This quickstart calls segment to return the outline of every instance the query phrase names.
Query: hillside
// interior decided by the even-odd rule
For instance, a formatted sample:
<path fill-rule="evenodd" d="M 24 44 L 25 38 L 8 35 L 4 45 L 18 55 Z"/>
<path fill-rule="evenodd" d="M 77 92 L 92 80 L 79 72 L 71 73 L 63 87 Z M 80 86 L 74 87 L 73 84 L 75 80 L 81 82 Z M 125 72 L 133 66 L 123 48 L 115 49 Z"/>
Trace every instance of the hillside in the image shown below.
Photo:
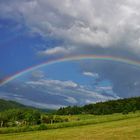
<path fill-rule="evenodd" d="M 0 99 L 0 112 L 3 111 L 10 109 L 16 109 L 23 108 L 27 108 L 27 106 L 21 104 L 14 101 L 12 101 Z"/>
<path fill-rule="evenodd" d="M 55 110 L 49 109 L 42 109 L 36 108 L 29 106 L 27 106 L 17 102 L 9 100 L 0 99 L 0 112 L 11 109 L 36 109 L 42 112 L 45 112 L 50 113 L 55 112 Z"/>
<path fill-rule="evenodd" d="M 44 112 L 50 112 L 55 113 L 59 115 L 67 115 L 72 114 L 70 115 L 77 114 L 88 114 L 101 115 L 117 113 L 122 113 L 126 114 L 130 112 L 135 112 L 136 110 L 140 110 L 140 97 L 131 97 L 133 98 L 129 98 L 114 100 L 112 100 L 104 102 L 100 102 L 93 104 L 88 104 L 84 106 L 80 107 L 81 106 L 70 106 L 58 109 L 57 111 L 53 110 L 45 109 L 38 109 Z M 36 109 L 36 108 L 31 107 L 18 103 L 14 101 L 11 101 L 0 99 L 0 112 L 3 111 L 10 109 L 16 109 L 25 108 Z"/>

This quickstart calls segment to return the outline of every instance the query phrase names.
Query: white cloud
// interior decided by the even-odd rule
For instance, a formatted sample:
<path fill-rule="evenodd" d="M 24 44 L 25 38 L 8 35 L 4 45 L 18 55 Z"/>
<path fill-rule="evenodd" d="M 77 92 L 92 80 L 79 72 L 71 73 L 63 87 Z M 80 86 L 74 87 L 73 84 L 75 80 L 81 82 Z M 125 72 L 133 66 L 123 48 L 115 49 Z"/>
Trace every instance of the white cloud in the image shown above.
<path fill-rule="evenodd" d="M 73 104 L 77 104 L 78 102 L 75 98 L 71 97 L 67 97 L 67 99 L 65 99 L 66 101 Z"/>
<path fill-rule="evenodd" d="M 21 14 L 24 19 L 26 24 L 32 31 L 39 32 L 42 36 L 46 37 L 48 36 L 65 40 L 65 43 L 75 44 L 75 46 L 87 45 L 105 47 L 127 47 L 132 49 L 136 52 L 139 52 L 136 50 L 140 50 L 140 6 L 140 1 L 138 0 L 130 1 L 132 0 L 124 0 L 126 1 L 119 0 L 115 1 L 115 0 L 71 0 L 31 0 L 29 1 L 25 0 L 21 1 L 14 0 L 7 2 L 1 2 L 0 9 L 1 16 L 8 17 L 18 20 L 21 20 Z M 56 48 L 46 51 L 47 54 L 52 54 L 55 52 L 67 52 L 64 47 Z"/>
<path fill-rule="evenodd" d="M 33 71 L 31 74 L 32 78 L 36 78 L 34 79 L 38 78 L 37 79 L 45 77 L 44 76 L 44 72 L 39 70 L 35 70 L 37 71 Z"/>
<path fill-rule="evenodd" d="M 93 103 L 97 102 L 102 101 L 117 99 L 120 98 L 112 91 L 111 87 L 104 87 L 100 89 L 100 87 L 94 88 L 92 88 L 87 85 L 82 85 L 72 81 L 66 81 L 47 79 L 41 79 L 37 80 L 38 79 L 30 81 L 25 81 L 25 83 L 21 82 L 18 83 L 19 90 L 14 90 L 17 85 L 12 84 L 12 87 L 10 84 L 2 90 L 6 91 L 4 92 L 0 92 L 0 96 L 1 98 L 13 100 L 29 105 L 42 108 L 52 108 L 52 109 L 70 105 L 84 105 L 88 103 Z M 102 91 L 107 91 L 103 93 L 102 92 Z M 8 91 L 13 91 L 11 92 Z"/>
<path fill-rule="evenodd" d="M 48 104 L 46 103 L 38 102 L 24 98 L 20 98 L 18 97 L 19 98 L 14 98 L 14 100 L 26 105 L 35 107 L 39 108 L 50 109 L 59 109 L 61 107 L 65 107 L 65 105 L 55 104 Z"/>
<path fill-rule="evenodd" d="M 52 48 L 44 50 L 45 51 L 39 51 L 39 55 L 43 56 L 50 55 L 64 55 L 72 53 L 75 49 L 73 48 L 75 47 L 66 47 L 59 46 Z"/>
<path fill-rule="evenodd" d="M 106 90 L 104 91 L 111 90 L 112 92 L 112 86 L 100 86 L 95 88 L 97 88 L 97 90 Z"/>
<path fill-rule="evenodd" d="M 57 87 L 61 89 L 62 88 L 76 88 L 78 86 L 77 83 L 76 83 L 72 81 L 67 81 L 53 80 L 46 80 L 40 79 L 42 80 L 34 81 L 29 81 L 25 83 L 32 85 L 48 86 L 52 87 L 53 86 L 54 88 L 58 88 Z"/>
<path fill-rule="evenodd" d="M 99 77 L 98 73 L 86 72 L 87 71 L 83 72 L 83 75 L 92 77 L 97 78 Z"/>
<path fill-rule="evenodd" d="M 99 90 L 99 88 L 94 90 L 95 89 L 91 89 L 86 86 L 80 85 L 72 81 L 65 81 L 55 80 L 51 80 L 45 79 L 47 80 L 41 79 L 43 80 L 34 81 L 30 81 L 26 82 L 27 85 L 42 91 L 45 93 L 47 92 L 48 93 L 51 95 L 57 95 L 62 96 L 66 98 L 65 101 L 66 101 L 73 104 L 85 104 L 87 99 L 88 100 L 95 102 L 100 101 L 110 100 L 115 99 L 120 97 L 116 96 L 116 94 L 113 94 L 113 91 L 109 89 L 111 92 L 111 97 L 108 93 L 108 96 L 106 95 L 101 94 L 102 89 Z M 107 89 L 108 91 L 108 88 Z"/>
<path fill-rule="evenodd" d="M 95 90 L 91 90 L 87 89 L 79 88 L 80 89 L 76 89 L 83 94 L 86 94 L 85 98 L 86 96 L 85 100 L 86 100 L 90 99 L 91 101 L 96 102 L 110 100 L 120 98 L 114 94 L 114 97 L 112 96 L 107 95 L 109 96 L 105 95 L 104 95 L 99 92 Z"/>

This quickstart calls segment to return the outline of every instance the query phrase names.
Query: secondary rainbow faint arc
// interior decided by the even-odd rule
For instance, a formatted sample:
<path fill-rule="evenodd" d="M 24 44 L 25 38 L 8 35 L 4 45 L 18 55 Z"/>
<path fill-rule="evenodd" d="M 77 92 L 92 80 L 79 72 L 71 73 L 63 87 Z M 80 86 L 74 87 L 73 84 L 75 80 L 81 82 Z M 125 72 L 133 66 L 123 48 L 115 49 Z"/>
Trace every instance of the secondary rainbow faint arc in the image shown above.
<path fill-rule="evenodd" d="M 84 60 L 98 60 L 113 61 L 121 63 L 125 63 L 130 65 L 139 66 L 140 68 L 140 61 L 137 61 L 129 59 L 118 57 L 113 56 L 109 56 L 93 55 L 79 55 L 77 56 L 71 56 L 60 58 L 49 60 L 37 65 L 35 65 L 33 66 L 18 72 L 11 76 L 5 78 L 1 80 L 0 85 L 0 86 L 4 85 L 9 82 L 25 74 L 40 68 L 53 64 L 58 63 L 69 61 Z"/>

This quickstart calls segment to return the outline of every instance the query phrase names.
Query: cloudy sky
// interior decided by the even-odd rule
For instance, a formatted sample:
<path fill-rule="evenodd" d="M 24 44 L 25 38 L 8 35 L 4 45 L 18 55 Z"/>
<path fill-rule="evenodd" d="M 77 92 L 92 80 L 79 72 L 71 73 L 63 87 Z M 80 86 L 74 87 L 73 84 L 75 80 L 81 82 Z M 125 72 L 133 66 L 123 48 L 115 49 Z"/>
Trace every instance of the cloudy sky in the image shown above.
<path fill-rule="evenodd" d="M 95 102 L 129 97 L 136 96 L 140 96 L 140 65 L 138 65 L 140 61 L 140 0 L 66 0 L 0 0 L 0 82 L 0 98 L 15 100 L 21 103 L 42 108 L 58 108 L 62 106 L 73 105 L 82 105 Z M 85 57 L 85 59 L 78 60 L 60 61 L 28 71 L 29 68 L 51 61 L 69 57 L 71 58 L 77 56 L 101 56 L 103 58 L 98 60 L 95 59 L 89 60 Z M 104 58 L 108 56 L 138 62 L 137 65 L 128 64 L 116 61 L 108 61 Z M 3 84 L 3 82 L 8 77 L 14 77 L 13 79 Z M 26 70 L 26 73 L 21 73 Z M 18 74 L 17 78 L 14 76 Z"/>

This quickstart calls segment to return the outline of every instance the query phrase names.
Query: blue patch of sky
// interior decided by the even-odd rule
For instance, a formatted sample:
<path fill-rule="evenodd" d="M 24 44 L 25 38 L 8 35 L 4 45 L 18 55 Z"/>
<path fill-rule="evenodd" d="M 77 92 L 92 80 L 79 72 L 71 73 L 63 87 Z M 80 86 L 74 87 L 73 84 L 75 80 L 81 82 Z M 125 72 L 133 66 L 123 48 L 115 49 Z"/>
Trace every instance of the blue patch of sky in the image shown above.
<path fill-rule="evenodd" d="M 79 66 L 78 62 L 72 61 L 66 61 L 68 62 L 64 62 L 53 64 L 54 65 L 49 65 L 46 67 L 42 68 L 43 72 L 44 70 L 48 78 L 53 79 L 58 79 L 63 81 L 70 80 L 80 84 L 89 84 L 90 80 L 89 80 L 90 78 L 83 75 L 80 70 L 79 67 Z"/>
<path fill-rule="evenodd" d="M 36 71 L 42 71 L 44 75 L 43 79 L 52 79 L 56 80 L 67 81 L 69 80 L 77 83 L 81 85 L 86 85 L 91 84 L 91 83 L 94 79 L 94 77 L 91 77 L 93 78 L 83 75 L 79 68 L 79 63 L 74 61 L 69 61 L 67 62 L 62 62 L 49 65 L 46 66 L 35 70 Z M 17 80 L 23 81 L 27 81 L 31 80 L 32 74 L 35 71 L 30 71 L 32 72 L 29 72 L 17 78 Z M 15 80 L 16 82 L 16 79 Z"/>
<path fill-rule="evenodd" d="M 15 21 L 7 19 L 0 19 L 0 64 L 0 77 L 1 79 L 5 77 L 9 76 L 17 72 L 27 68 L 31 66 L 36 65 L 42 62 L 47 60 L 47 58 L 42 58 L 40 59 L 37 55 L 37 51 L 41 50 L 43 45 L 46 48 L 44 49 L 56 46 L 63 42 L 60 40 L 55 39 L 48 37 L 45 38 L 45 39 L 37 33 L 32 33 L 24 24 L 22 25 Z"/>

